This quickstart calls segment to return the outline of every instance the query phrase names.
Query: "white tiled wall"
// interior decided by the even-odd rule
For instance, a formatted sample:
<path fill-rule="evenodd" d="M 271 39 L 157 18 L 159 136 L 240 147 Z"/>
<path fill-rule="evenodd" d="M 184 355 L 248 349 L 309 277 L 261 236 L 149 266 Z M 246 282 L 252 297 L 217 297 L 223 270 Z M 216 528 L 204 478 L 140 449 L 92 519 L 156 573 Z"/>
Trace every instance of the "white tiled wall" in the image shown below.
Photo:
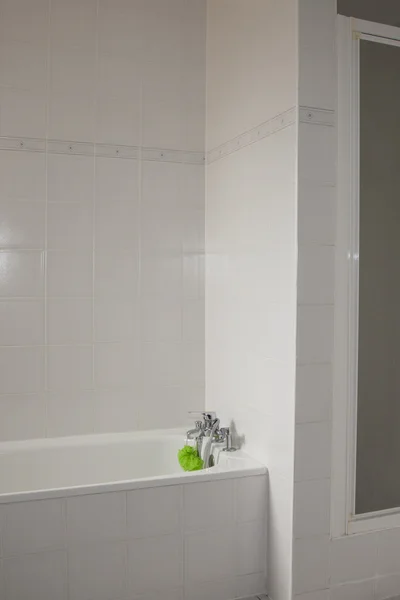
<path fill-rule="evenodd" d="M 0 549 L 0 600 L 80 600 L 141 599 L 201 600 L 212 597 L 221 600 L 246 597 L 265 591 L 266 514 L 267 476 L 253 476 L 238 479 L 141 489 L 128 492 L 116 492 L 0 505 L 0 531 L 2 538 Z M 220 519 L 210 519 L 210 507 L 220 509 L 218 516 L 225 515 Z"/>
<path fill-rule="evenodd" d="M 187 410 L 204 406 L 204 286 L 202 265 L 204 249 L 204 178 L 205 0 L 0 0 L 0 440 L 143 428 L 176 426 L 185 422 Z"/>
<path fill-rule="evenodd" d="M 247 451 L 267 464 L 269 469 L 268 592 L 274 600 L 289 600 L 291 593 L 291 576 L 294 433 L 296 272 L 296 134 L 294 106 L 296 102 L 296 3 L 288 0 L 277 3 L 240 0 L 211 0 L 208 11 L 207 128 L 208 156 L 206 202 L 206 401 L 209 408 L 216 408 L 223 418 L 229 420 Z"/>
<path fill-rule="evenodd" d="M 299 0 L 300 105 L 311 108 L 305 111 L 300 108 L 300 121 L 310 111 L 319 123 L 300 122 L 299 129 L 298 214 L 298 238 L 299 242 L 296 401 L 293 585 L 293 596 L 299 600 L 381 600 L 398 596 L 400 591 L 400 530 L 396 529 L 335 539 L 331 539 L 330 514 L 336 509 L 331 504 L 331 456 L 332 450 L 331 427 L 333 376 L 333 363 L 335 284 L 333 262 L 336 240 L 335 226 L 336 222 L 336 80 L 335 25 L 336 3 L 332 0 Z"/>
<path fill-rule="evenodd" d="M 300 600 L 324 600 L 330 598 L 359 598 L 357 589 L 336 591 L 330 596 L 334 555 L 334 548 L 330 541 L 331 487 L 331 431 L 332 375 L 334 319 L 334 274 L 336 199 L 336 134 L 334 109 L 336 105 L 335 48 L 335 3 L 330 0 L 299 0 L 299 104 L 305 108 L 300 108 L 298 174 L 298 299 L 297 340 L 294 521 L 293 595 Z M 362 586 L 362 592 L 367 600 L 369 590 Z M 362 573 L 353 579 L 365 579 Z M 347 558 L 346 562 L 351 569 L 352 561 Z"/>

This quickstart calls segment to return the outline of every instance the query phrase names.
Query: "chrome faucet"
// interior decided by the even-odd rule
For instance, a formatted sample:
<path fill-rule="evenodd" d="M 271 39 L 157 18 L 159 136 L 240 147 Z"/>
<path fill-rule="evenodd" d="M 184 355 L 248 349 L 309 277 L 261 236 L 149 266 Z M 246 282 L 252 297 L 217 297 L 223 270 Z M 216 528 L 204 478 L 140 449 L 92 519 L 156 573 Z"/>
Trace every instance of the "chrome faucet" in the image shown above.
<path fill-rule="evenodd" d="M 210 462 L 212 446 L 212 442 L 221 443 L 226 442 L 226 447 L 222 450 L 231 452 L 235 450 L 232 446 L 231 434 L 229 428 L 220 428 L 220 419 L 217 417 L 215 412 L 208 411 L 204 412 L 192 411 L 188 414 L 196 415 L 200 415 L 203 417 L 203 421 L 195 421 L 195 428 L 188 431 L 187 436 L 188 439 L 195 439 L 198 453 L 202 459 L 204 464 L 203 468 L 207 468 L 211 466 Z"/>

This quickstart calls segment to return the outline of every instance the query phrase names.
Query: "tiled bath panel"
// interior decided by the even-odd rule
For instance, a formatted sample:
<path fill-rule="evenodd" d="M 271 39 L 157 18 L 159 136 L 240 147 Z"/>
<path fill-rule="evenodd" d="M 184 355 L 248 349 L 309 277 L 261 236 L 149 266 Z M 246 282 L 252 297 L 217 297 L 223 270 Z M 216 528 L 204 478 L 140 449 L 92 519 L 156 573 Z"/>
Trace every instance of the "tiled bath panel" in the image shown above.
<path fill-rule="evenodd" d="M 266 539 L 266 504 L 267 476 L 253 476 L 234 479 L 139 489 L 126 492 L 103 493 L 0 504 L 1 553 L 0 558 L 0 600 L 146 600 L 196 600 L 248 598 L 265 591 Z"/>

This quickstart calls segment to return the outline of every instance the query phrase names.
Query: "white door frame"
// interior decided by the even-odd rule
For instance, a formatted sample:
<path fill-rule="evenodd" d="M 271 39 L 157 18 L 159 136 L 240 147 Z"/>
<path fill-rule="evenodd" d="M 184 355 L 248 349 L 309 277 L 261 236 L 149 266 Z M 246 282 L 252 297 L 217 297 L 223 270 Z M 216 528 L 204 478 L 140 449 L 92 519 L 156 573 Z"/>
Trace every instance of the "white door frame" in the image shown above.
<path fill-rule="evenodd" d="M 335 316 L 334 387 L 333 412 L 332 493 L 331 529 L 333 537 L 400 526 L 400 508 L 355 516 L 355 508 L 357 409 L 358 335 L 359 227 L 359 62 L 360 40 L 364 39 L 378 43 L 400 46 L 400 28 L 344 17 L 338 16 L 337 41 L 338 73 L 338 191 Z"/>

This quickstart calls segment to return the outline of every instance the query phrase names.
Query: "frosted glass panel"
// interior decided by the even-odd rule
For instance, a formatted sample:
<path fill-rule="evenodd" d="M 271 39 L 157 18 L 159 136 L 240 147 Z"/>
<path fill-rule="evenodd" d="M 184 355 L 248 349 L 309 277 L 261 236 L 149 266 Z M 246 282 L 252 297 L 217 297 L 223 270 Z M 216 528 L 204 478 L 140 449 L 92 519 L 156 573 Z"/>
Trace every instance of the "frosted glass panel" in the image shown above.
<path fill-rule="evenodd" d="M 360 45 L 360 246 L 358 392 L 356 490 L 356 514 L 400 507 L 400 47 L 361 40 Z"/>

